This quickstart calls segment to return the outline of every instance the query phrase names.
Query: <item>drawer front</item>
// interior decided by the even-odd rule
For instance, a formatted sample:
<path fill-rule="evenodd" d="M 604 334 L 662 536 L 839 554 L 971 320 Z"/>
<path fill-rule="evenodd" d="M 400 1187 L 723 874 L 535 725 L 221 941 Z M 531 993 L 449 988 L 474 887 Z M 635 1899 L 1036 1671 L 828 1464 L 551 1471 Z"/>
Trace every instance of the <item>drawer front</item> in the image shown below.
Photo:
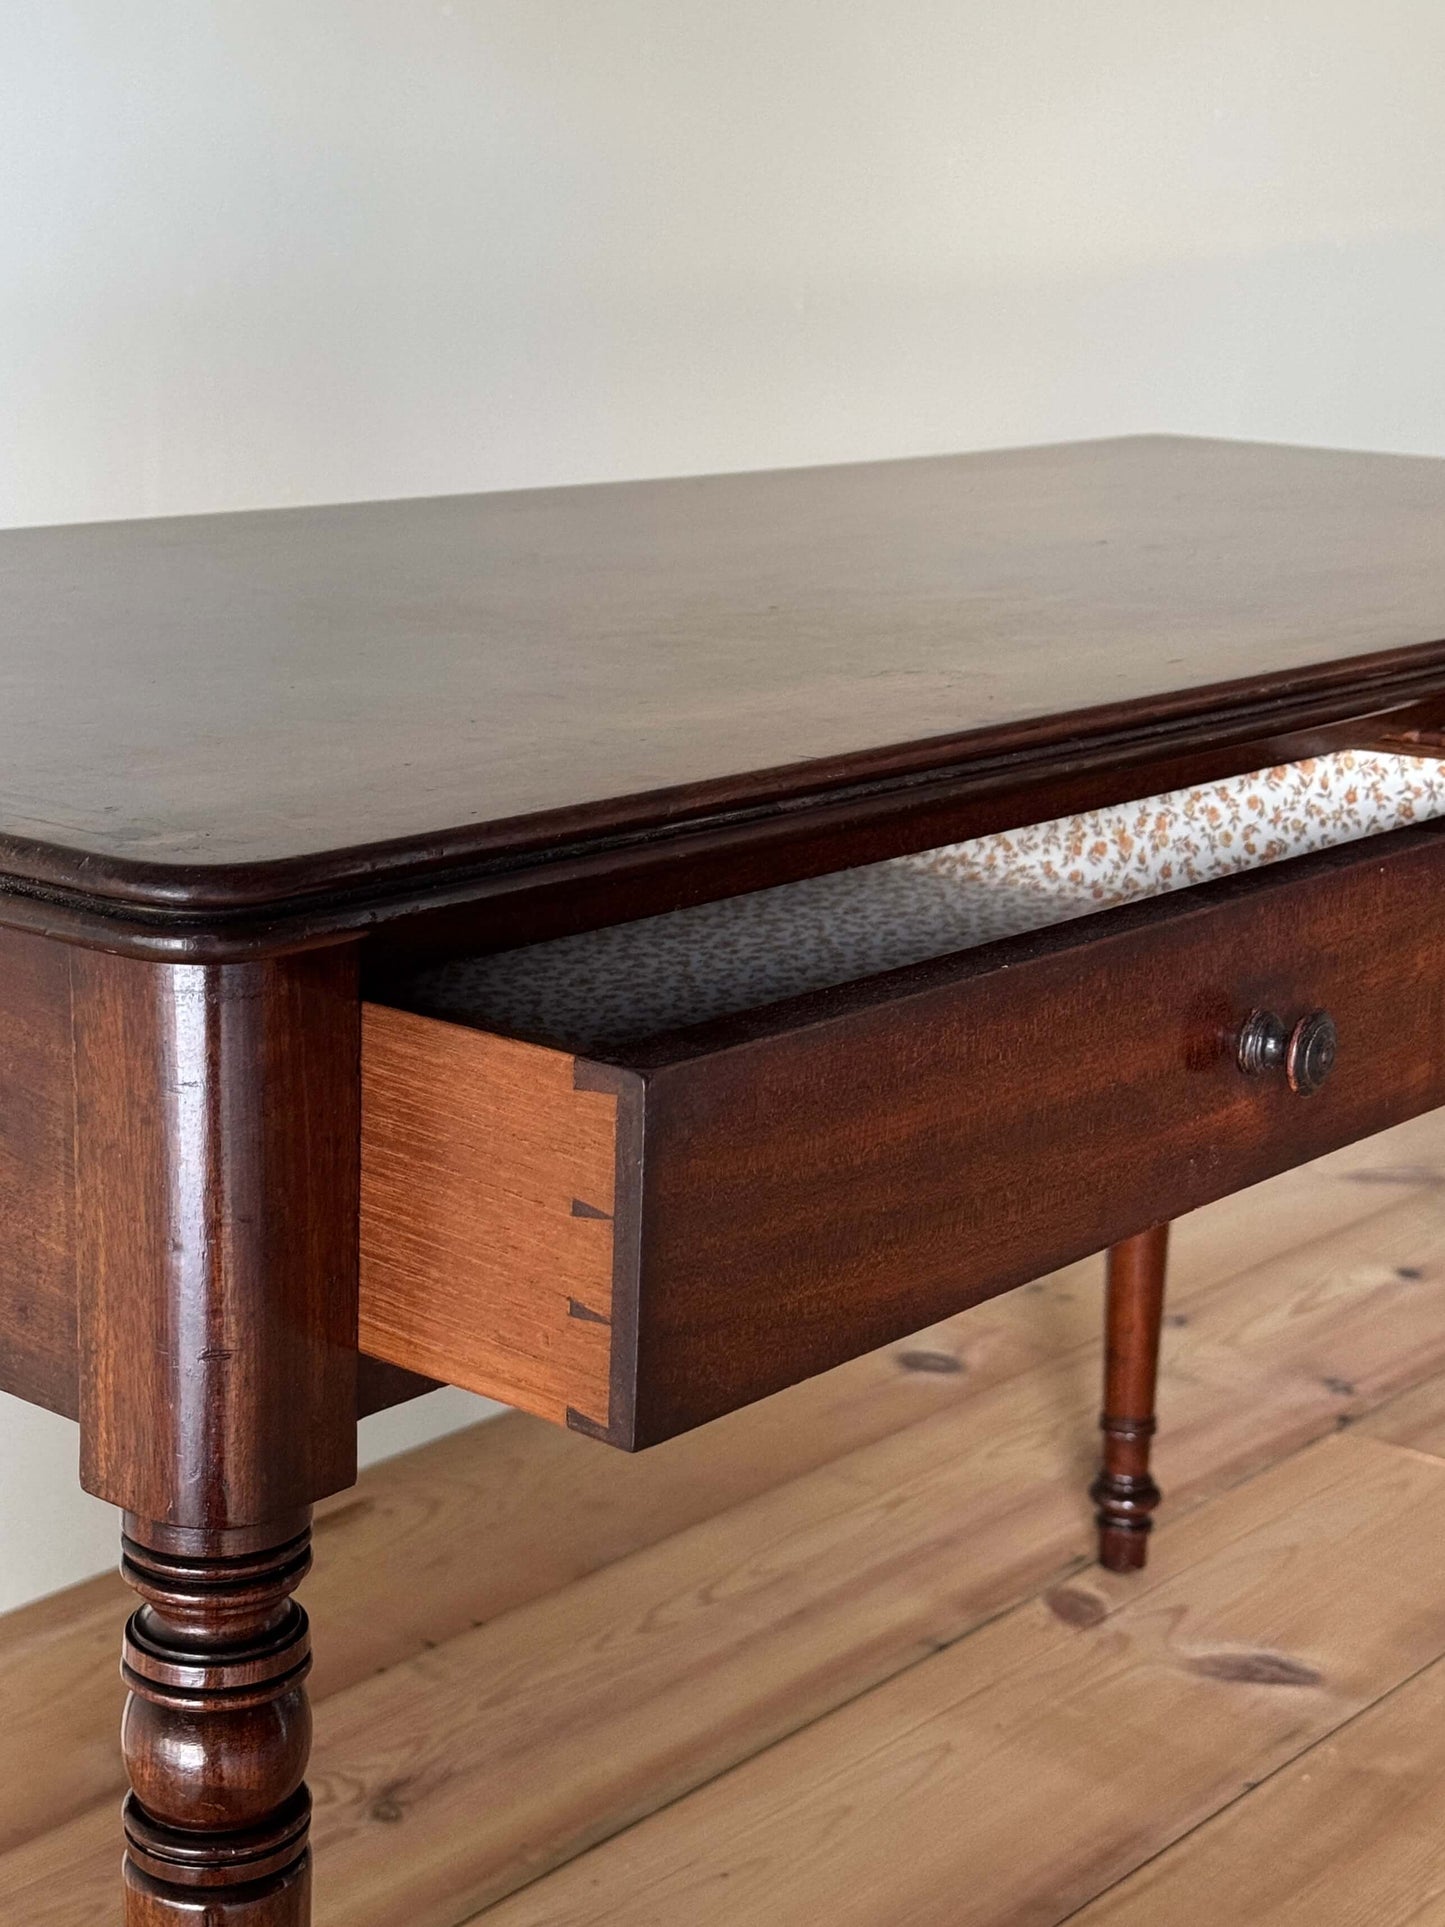
<path fill-rule="evenodd" d="M 368 1010 L 364 1113 L 363 1344 L 380 1357 L 493 1394 L 632 1448 L 671 1436 L 1161 1221 L 1445 1101 L 1445 830 L 1405 831 L 657 1040 L 606 1066 L 380 1006 Z M 1340 1038 L 1334 1072 L 1314 1095 L 1296 1095 L 1281 1072 L 1245 1076 L 1236 1062 L 1239 1029 L 1252 1010 L 1269 1009 L 1290 1023 L 1317 1007 L 1331 1012 Z"/>

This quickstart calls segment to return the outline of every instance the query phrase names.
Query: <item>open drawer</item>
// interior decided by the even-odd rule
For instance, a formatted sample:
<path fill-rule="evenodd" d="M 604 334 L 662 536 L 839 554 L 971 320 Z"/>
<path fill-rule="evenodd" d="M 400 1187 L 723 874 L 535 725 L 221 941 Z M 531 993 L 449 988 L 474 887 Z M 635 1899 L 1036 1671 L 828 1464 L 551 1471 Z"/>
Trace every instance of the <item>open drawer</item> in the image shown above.
<path fill-rule="evenodd" d="M 1445 767 L 1424 758 L 1346 754 L 516 951 L 451 963 L 383 987 L 364 1012 L 362 1346 L 371 1355 L 477 1390 L 632 1449 L 659 1441 L 1212 1199 L 1445 1102 L 1445 822 Z"/>

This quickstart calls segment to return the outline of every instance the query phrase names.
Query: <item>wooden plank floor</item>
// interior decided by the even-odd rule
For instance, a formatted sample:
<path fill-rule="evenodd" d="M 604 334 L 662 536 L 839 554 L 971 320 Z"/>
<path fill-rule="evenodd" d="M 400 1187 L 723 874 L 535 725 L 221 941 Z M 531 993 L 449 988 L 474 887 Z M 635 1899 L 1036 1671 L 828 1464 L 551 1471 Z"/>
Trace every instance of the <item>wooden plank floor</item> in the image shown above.
<path fill-rule="evenodd" d="M 318 1927 L 901 1927 L 1290 1923 L 1289 1927 L 1445 1925 L 1445 1208 L 1445 1112 L 1194 1215 L 1175 1234 L 1157 1466 L 1167 1495 L 1147 1574 L 1118 1580 L 1092 1566 L 1087 1502 L 1099 1374 L 1100 1264 L 1083 1264 L 655 1452 L 631 1460 L 525 1418 L 506 1418 L 377 1468 L 319 1515 L 318 1566 L 305 1595 L 316 1622 Z M 92 1927 L 113 1917 L 117 1848 L 116 1647 L 125 1589 L 108 1577 L 0 1621 L 0 1919 L 40 1927 Z"/>

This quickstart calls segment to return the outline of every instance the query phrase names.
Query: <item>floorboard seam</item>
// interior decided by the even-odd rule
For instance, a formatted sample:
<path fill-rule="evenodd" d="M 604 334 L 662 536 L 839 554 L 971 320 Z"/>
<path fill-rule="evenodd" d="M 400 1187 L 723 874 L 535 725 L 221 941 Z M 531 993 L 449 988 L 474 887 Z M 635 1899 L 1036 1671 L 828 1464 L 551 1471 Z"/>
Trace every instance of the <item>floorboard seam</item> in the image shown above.
<path fill-rule="evenodd" d="M 543 1882 L 553 1874 L 599 1847 L 623 1838 L 634 1829 L 671 1810 L 706 1788 L 749 1766 L 783 1744 L 901 1679 L 913 1670 L 981 1633 L 994 1624 L 1029 1607 L 1043 1603 L 1050 1591 L 1081 1573 L 1094 1569 L 1097 1563 L 1092 1554 L 1081 1554 L 1061 1564 L 1046 1579 L 972 1624 L 953 1638 L 930 1643 L 927 1650 L 901 1664 L 884 1676 L 841 1698 L 744 1757 L 731 1762 L 720 1770 L 684 1789 L 623 1825 L 587 1845 L 581 1852 L 538 1871 L 535 1875 L 491 1900 L 481 1912 L 463 1916 L 453 1923 L 453 1927 L 476 1927 L 493 1908 Z M 1332 1431 L 1325 1431 L 1294 1449 L 1255 1467 L 1248 1474 L 1225 1487 L 1211 1492 L 1185 1508 L 1177 1517 L 1186 1517 L 1202 1506 L 1217 1502 L 1269 1472 L 1310 1450 L 1332 1435 Z M 1444 1651 L 1356 1713 L 1321 1738 L 1326 1739 L 1343 1730 L 1359 1716 L 1385 1700 L 1445 1657 Z M 1311 1749 L 1307 1747 L 1255 1784 L 1261 1785 L 1294 1759 L 1302 1757 Z M 1110 1609 L 1109 1617 L 1133 1603 L 1126 1596 Z M 1119 1883 L 1114 1882 L 1083 1904 L 1088 1905 Z M 1053 1923 L 1053 1927 L 1062 1927 L 1078 1910 Z M 1212 1813 L 1196 1825 L 1207 1824 L 1216 1816 Z M 1215 1811 L 1222 1812 L 1235 1802 L 1231 1800 Z M 1371 1439 L 1371 1445 L 1382 1445 L 1390 1442 Z M 1197 1828 L 1190 1828 L 1178 1838 L 1182 1839 Z M 1166 1852 L 1178 1842 L 1172 1842 L 1160 1852 Z M 1140 1866 L 1150 1864 L 1146 1859 Z"/>
<path fill-rule="evenodd" d="M 1277 1776 L 1292 1769 L 1321 1747 L 1335 1742 L 1357 1722 L 1384 1706 L 1435 1669 L 1445 1665 L 1445 1648 L 1373 1699 L 1247 1785 L 1223 1803 L 1081 1903 L 1050 1923 L 1050 1927 L 1065 1927 L 1143 1871 L 1172 1854 L 1188 1840 L 1269 1785 Z M 469 1923 L 459 1923 L 457 1927 L 469 1927 Z"/>

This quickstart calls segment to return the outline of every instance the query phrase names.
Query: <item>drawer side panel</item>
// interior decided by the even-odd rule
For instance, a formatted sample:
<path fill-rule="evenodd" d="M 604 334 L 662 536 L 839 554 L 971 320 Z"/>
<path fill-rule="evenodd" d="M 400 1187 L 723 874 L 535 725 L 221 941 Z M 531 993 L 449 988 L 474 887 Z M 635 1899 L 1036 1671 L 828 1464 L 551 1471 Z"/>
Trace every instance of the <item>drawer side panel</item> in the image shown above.
<path fill-rule="evenodd" d="M 551 1419 L 606 1433 L 610 1425 L 617 1093 L 577 1087 L 577 1062 L 571 1055 L 369 1004 L 364 1013 L 360 1342 L 371 1355 Z"/>

